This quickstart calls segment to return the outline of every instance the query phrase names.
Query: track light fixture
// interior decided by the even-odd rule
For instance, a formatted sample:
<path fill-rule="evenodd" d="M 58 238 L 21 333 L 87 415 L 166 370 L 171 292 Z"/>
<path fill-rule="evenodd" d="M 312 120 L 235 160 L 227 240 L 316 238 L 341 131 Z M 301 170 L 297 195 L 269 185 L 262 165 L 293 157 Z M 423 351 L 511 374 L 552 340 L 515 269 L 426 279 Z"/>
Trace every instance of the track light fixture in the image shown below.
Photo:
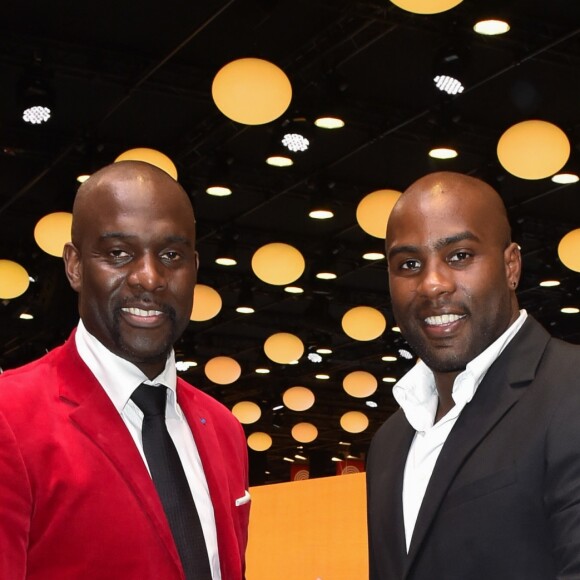
<path fill-rule="evenodd" d="M 31 78 L 23 84 L 21 100 L 22 105 L 21 112 L 21 116 L 23 121 L 29 124 L 36 125 L 40 125 L 49 121 L 53 115 L 54 101 L 52 90 L 46 81 L 41 78 Z"/>
<path fill-rule="evenodd" d="M 213 162 L 206 188 L 206 193 L 216 197 L 225 197 L 231 195 L 233 191 L 233 188 L 230 177 L 230 168 L 233 162 L 233 158 L 224 154 L 218 154 Z"/>
<path fill-rule="evenodd" d="M 449 95 L 454 95 L 461 94 L 465 89 L 465 75 L 464 71 L 465 61 L 465 55 L 463 49 L 454 45 L 443 47 L 439 53 L 435 60 L 434 67 L 433 81 L 437 89 Z"/>
<path fill-rule="evenodd" d="M 307 151 L 310 146 L 310 140 L 307 120 L 303 117 L 298 117 L 284 121 L 282 125 L 281 142 L 283 146 L 293 153 L 295 153 Z"/>

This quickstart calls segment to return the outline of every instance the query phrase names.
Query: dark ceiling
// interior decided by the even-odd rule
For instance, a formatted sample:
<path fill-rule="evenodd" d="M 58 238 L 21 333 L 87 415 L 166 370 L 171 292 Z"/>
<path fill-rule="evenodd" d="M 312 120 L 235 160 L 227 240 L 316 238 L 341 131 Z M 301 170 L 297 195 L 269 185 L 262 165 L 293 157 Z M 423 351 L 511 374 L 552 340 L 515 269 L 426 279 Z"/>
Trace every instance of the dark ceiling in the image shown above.
<path fill-rule="evenodd" d="M 534 117 L 554 122 L 568 133 L 576 157 L 580 140 L 580 2 L 569 0 L 506 0 L 500 4 L 508 10 L 512 29 L 501 37 L 482 37 L 471 30 L 477 8 L 491 2 L 467 0 L 449 12 L 431 16 L 412 15 L 383 0 L 260 0 L 139 2 L 19 1 L 4 5 L 0 29 L 0 257 L 19 261 L 36 280 L 23 296 L 0 304 L 0 367 L 7 369 L 33 359 L 64 340 L 76 322 L 75 296 L 66 284 L 61 261 L 40 251 L 32 238 L 37 219 L 52 211 L 70 211 L 77 184 L 76 175 L 111 162 L 122 152 L 133 147 L 152 147 L 169 155 L 177 165 L 180 181 L 191 195 L 199 223 L 200 281 L 217 289 L 223 298 L 223 310 L 211 321 L 191 324 L 177 348 L 178 356 L 199 362 L 185 377 L 231 407 L 240 400 L 254 400 L 262 407 L 262 419 L 245 430 L 270 432 L 274 442 L 268 453 L 251 453 L 252 483 L 288 480 L 290 458 L 299 451 L 289 429 L 302 419 L 316 424 L 320 437 L 300 451 L 311 459 L 312 475 L 332 473 L 331 456 L 349 451 L 362 457 L 374 432 L 394 408 L 390 385 L 382 377 L 400 377 L 414 361 L 383 362 L 381 358 L 406 346 L 400 335 L 393 331 L 385 263 L 364 261 L 361 254 L 382 244 L 360 229 L 354 215 L 358 203 L 367 193 L 380 188 L 404 189 L 416 178 L 435 169 L 450 169 L 485 177 L 499 189 L 509 209 L 517 240 L 523 248 L 525 271 L 519 290 L 520 302 L 556 335 L 580 343 L 580 316 L 560 314 L 561 306 L 579 306 L 580 275 L 561 266 L 555 249 L 563 234 L 580 226 L 580 185 L 556 186 L 549 178 L 530 182 L 508 175 L 498 164 L 495 149 L 498 138 L 511 124 Z M 263 163 L 276 123 L 247 127 L 229 120 L 217 110 L 210 95 L 214 74 L 230 60 L 250 56 L 264 58 L 283 68 L 294 87 L 289 115 L 308 119 L 339 98 L 347 126 L 333 132 L 312 127 L 312 147 L 289 168 L 273 168 Z M 300 281 L 306 293 L 296 296 L 258 280 L 250 270 L 251 255 L 260 245 L 275 241 L 292 243 L 304 254 L 308 268 Z M 270 334 L 280 331 L 297 333 L 309 350 L 328 344 L 334 352 L 317 365 L 303 357 L 298 365 L 269 364 L 272 373 L 258 376 L 253 370 L 264 361 L 262 344 Z M 35 68 L 55 87 L 55 116 L 44 126 L 26 126 L 18 116 L 20 82 Z M 462 43 L 468 58 L 465 93 L 445 100 L 431 85 L 433 58 L 451 40 Z M 382 338 L 367 342 L 352 341 L 341 329 L 341 316 L 359 303 L 380 308 L 390 323 Z M 367 370 L 380 379 L 374 409 L 344 393 L 341 380 L 351 370 Z M 427 156 L 428 147 L 443 116 L 452 119 L 460 155 L 454 160 L 436 162 Z M 214 355 L 234 355 L 243 368 L 241 379 L 227 387 L 212 384 L 203 374 L 203 364 Z M 273 410 L 287 386 L 304 385 L 315 391 L 317 401 L 310 411 Z M 218 159 L 228 159 L 234 194 L 219 199 L 206 195 L 204 187 Z M 368 429 L 356 436 L 343 432 L 338 421 L 346 410 L 363 410 L 371 420 Z M 311 199 L 328 194 L 334 202 L 335 218 L 322 222 L 307 217 Z M 222 240 L 234 240 L 239 264 L 228 269 L 213 262 Z M 236 299 L 245 284 L 255 293 L 256 313 L 243 316 L 235 312 Z M 339 277 L 324 283 L 313 278 L 316 264 L 331 255 L 336 261 Z M 547 277 L 561 279 L 559 288 L 540 288 L 538 282 Z M 330 380 L 315 380 L 314 373 L 323 368 Z M 18 318 L 25 310 L 35 315 L 33 321 Z"/>

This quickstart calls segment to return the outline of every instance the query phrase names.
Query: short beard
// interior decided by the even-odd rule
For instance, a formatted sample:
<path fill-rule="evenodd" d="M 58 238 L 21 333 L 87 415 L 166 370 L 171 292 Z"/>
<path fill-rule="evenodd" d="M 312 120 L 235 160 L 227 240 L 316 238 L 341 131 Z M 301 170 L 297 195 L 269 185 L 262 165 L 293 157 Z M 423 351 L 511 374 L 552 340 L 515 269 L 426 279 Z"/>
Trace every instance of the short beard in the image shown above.
<path fill-rule="evenodd" d="M 118 351 L 127 354 L 123 358 L 134 364 L 151 364 L 166 360 L 169 355 L 181 333 L 180 333 L 176 323 L 176 314 L 174 309 L 169 308 L 164 312 L 170 319 L 171 331 L 168 335 L 166 340 L 157 351 L 146 356 L 139 352 L 137 352 L 123 340 L 120 330 L 120 319 L 121 315 L 120 311 L 115 311 L 111 338 Z"/>

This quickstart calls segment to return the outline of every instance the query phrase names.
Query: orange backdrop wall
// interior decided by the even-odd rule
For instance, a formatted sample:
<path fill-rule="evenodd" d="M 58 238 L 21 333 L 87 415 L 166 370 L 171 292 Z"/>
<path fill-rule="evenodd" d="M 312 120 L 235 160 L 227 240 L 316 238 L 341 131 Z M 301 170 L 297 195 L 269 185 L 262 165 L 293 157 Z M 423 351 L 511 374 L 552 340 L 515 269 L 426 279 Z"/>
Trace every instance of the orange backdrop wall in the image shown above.
<path fill-rule="evenodd" d="M 365 473 L 339 476 L 254 487 L 250 490 L 252 500 L 247 557 L 247 580 L 362 580 L 368 577 Z"/>

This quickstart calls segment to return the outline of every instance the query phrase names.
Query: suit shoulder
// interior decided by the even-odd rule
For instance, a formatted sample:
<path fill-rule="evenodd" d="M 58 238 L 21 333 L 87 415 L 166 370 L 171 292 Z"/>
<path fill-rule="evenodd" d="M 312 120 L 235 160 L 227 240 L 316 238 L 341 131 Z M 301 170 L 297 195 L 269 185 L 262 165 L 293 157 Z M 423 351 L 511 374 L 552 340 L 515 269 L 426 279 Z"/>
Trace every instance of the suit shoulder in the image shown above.
<path fill-rule="evenodd" d="M 43 356 L 22 366 L 7 370 L 0 374 L 0 396 L 9 389 L 14 388 L 24 389 L 44 384 L 49 380 L 53 373 L 58 360 L 62 346 L 54 349 Z"/>

